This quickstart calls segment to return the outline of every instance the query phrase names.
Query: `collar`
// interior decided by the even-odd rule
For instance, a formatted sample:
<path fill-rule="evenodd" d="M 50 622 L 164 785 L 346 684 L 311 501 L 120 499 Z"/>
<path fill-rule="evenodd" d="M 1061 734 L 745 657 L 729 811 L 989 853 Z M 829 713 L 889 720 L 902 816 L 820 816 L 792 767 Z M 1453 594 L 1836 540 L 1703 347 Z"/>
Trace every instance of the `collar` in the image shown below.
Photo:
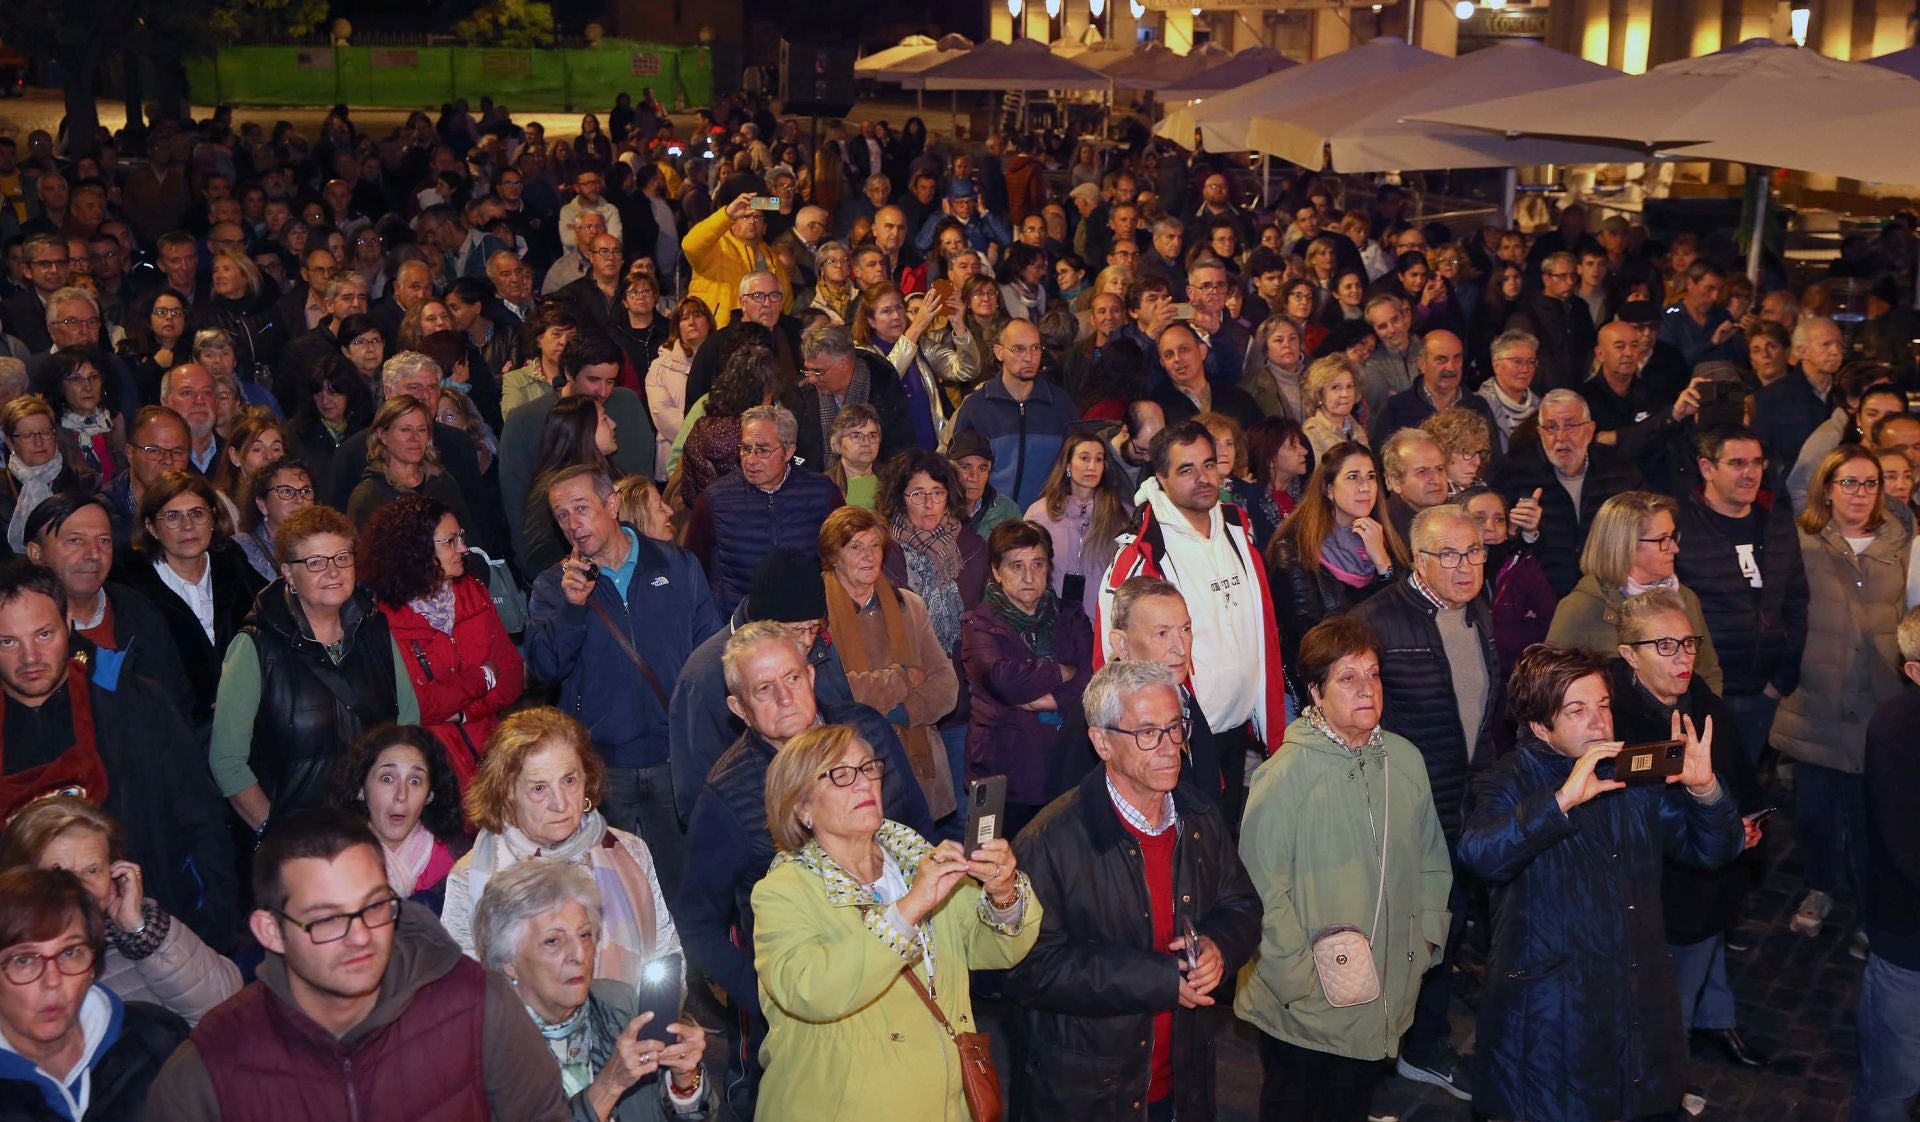
<path fill-rule="evenodd" d="M 99 626 L 103 619 L 108 603 L 107 595 L 104 586 L 97 591 L 95 603 L 90 616 L 84 619 L 74 617 L 70 621 L 72 629 L 81 631 L 90 630 Z"/>
<path fill-rule="evenodd" d="M 1416 571 L 1409 573 L 1408 584 L 1414 593 L 1423 598 L 1437 611 L 1445 611 L 1449 610 L 1447 605 L 1439 599 L 1424 582 Z"/>
<path fill-rule="evenodd" d="M 1115 788 L 1110 777 L 1102 769 L 1107 793 L 1116 811 L 1131 827 L 1148 836 L 1158 837 L 1170 830 L 1177 830 L 1179 825 L 1178 813 L 1171 793 L 1163 795 L 1162 810 L 1162 824 L 1157 828 L 1151 826 L 1144 815 L 1127 801 Z"/>

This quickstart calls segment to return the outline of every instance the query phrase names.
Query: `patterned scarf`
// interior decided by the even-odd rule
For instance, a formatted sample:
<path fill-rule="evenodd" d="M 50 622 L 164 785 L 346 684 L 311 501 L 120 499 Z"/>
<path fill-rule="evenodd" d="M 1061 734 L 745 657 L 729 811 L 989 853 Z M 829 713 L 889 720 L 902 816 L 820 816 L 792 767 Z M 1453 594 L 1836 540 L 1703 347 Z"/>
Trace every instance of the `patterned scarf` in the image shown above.
<path fill-rule="evenodd" d="M 104 406 L 89 414 L 80 414 L 73 412 L 63 412 L 60 422 L 61 428 L 77 433 L 81 439 L 81 443 L 88 443 L 93 436 L 109 434 L 112 430 L 112 414 Z"/>
<path fill-rule="evenodd" d="M 1336 526 L 1323 542 L 1320 553 L 1321 562 L 1336 578 L 1353 587 L 1363 587 L 1373 581 L 1376 571 L 1373 559 L 1369 557 L 1362 539 L 1348 526 Z"/>
<path fill-rule="evenodd" d="M 949 513 L 938 526 L 928 531 L 917 530 L 900 514 L 891 519 L 890 530 L 902 549 L 908 573 L 908 587 L 922 597 L 928 607 L 930 622 L 944 650 L 952 651 L 959 640 L 964 609 L 957 580 L 961 564 L 957 543 L 960 523 Z"/>
<path fill-rule="evenodd" d="M 564 1094 L 570 1099 L 591 1085 L 594 1074 L 591 1061 L 590 1003 L 583 1002 L 575 1012 L 557 1024 L 546 1021 L 532 1006 L 523 1004 L 559 1064 L 562 1073 Z"/>
<path fill-rule="evenodd" d="M 52 494 L 52 487 L 64 466 L 62 457 L 56 454 L 45 463 L 34 467 L 26 466 L 16 451 L 8 453 L 8 470 L 19 486 L 15 508 L 7 530 L 7 540 L 15 555 L 24 555 L 24 528 L 27 518 L 38 505 Z"/>
<path fill-rule="evenodd" d="M 1384 739 L 1382 731 L 1377 725 L 1369 732 L 1365 741 L 1358 745 L 1350 743 L 1334 730 L 1318 705 L 1310 705 L 1303 715 L 1308 721 L 1311 727 L 1326 737 L 1339 747 L 1351 753 L 1384 751 Z"/>
<path fill-rule="evenodd" d="M 433 629 L 448 636 L 452 635 L 455 622 L 455 595 L 452 582 L 442 582 L 438 589 L 424 597 L 409 601 L 409 606 L 419 613 Z"/>
<path fill-rule="evenodd" d="M 1034 613 L 1028 613 L 1019 608 L 996 581 L 989 583 L 984 597 L 996 615 L 1014 628 L 1037 657 L 1050 658 L 1054 652 L 1054 639 L 1059 600 L 1051 590 L 1044 592 Z"/>

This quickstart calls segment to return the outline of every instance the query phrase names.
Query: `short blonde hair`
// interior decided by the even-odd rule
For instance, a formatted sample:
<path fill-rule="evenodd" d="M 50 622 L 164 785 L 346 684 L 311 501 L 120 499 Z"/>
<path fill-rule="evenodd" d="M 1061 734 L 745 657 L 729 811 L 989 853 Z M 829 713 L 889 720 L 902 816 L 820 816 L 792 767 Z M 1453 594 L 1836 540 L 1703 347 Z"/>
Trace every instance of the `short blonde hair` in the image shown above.
<path fill-rule="evenodd" d="M 1686 601 L 1676 589 L 1656 588 L 1624 599 L 1616 626 L 1619 643 L 1631 644 L 1648 638 L 1653 619 L 1664 614 L 1674 614 L 1689 619 Z"/>
<path fill-rule="evenodd" d="M 866 745 L 853 727 L 844 725 L 821 725 L 805 731 L 789 740 L 778 752 L 768 769 L 765 790 L 768 829 L 777 848 L 786 852 L 796 852 L 804 848 L 813 836 L 811 828 L 801 820 L 801 811 L 810 805 L 815 784 L 823 771 L 837 764 L 855 742 Z"/>
<path fill-rule="evenodd" d="M 1620 589 L 1626 585 L 1640 538 L 1648 521 L 1656 514 L 1663 511 L 1673 515 L 1678 511 L 1676 502 L 1667 496 L 1645 491 L 1628 491 L 1614 496 L 1605 502 L 1594 516 L 1581 556 L 1581 573 L 1594 577 L 1604 588 Z"/>
<path fill-rule="evenodd" d="M 1309 416 L 1322 408 L 1322 397 L 1329 386 L 1343 373 L 1351 374 L 1354 378 L 1358 389 L 1360 378 L 1359 368 L 1344 352 L 1328 355 L 1316 360 L 1308 367 L 1303 380 L 1302 397 Z"/>
<path fill-rule="evenodd" d="M 499 833 L 512 824 L 514 788 L 528 756 L 537 750 L 562 744 L 574 749 L 580 761 L 589 805 L 601 801 L 606 768 L 593 747 L 585 726 L 555 707 L 543 706 L 518 711 L 502 721 L 488 740 L 480 770 L 474 777 L 462 801 L 468 817 L 477 828 Z"/>

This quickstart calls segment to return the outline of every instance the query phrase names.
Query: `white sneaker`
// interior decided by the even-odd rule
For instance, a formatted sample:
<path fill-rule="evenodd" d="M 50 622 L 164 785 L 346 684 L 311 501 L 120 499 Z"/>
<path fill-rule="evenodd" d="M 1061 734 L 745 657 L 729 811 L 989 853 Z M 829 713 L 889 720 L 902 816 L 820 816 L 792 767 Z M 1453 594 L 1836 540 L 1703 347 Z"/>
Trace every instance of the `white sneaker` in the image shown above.
<path fill-rule="evenodd" d="M 1832 898 L 1827 894 L 1818 890 L 1810 890 L 1799 905 L 1790 923 L 1791 930 L 1811 938 L 1819 935 L 1824 922 L 1832 907 Z"/>

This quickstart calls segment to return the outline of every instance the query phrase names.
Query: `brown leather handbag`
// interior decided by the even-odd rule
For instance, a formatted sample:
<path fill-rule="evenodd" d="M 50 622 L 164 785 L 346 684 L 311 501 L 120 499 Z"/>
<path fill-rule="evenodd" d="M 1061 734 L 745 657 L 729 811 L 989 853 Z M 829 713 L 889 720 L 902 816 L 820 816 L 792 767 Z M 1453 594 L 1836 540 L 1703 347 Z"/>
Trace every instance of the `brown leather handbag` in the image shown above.
<path fill-rule="evenodd" d="M 963 1094 L 974 1122 L 1003 1122 L 1004 1108 L 999 1077 L 992 1055 L 990 1035 L 985 1033 L 957 1033 L 910 964 L 902 970 L 904 975 L 945 1032 L 954 1042 L 959 1052 Z"/>

